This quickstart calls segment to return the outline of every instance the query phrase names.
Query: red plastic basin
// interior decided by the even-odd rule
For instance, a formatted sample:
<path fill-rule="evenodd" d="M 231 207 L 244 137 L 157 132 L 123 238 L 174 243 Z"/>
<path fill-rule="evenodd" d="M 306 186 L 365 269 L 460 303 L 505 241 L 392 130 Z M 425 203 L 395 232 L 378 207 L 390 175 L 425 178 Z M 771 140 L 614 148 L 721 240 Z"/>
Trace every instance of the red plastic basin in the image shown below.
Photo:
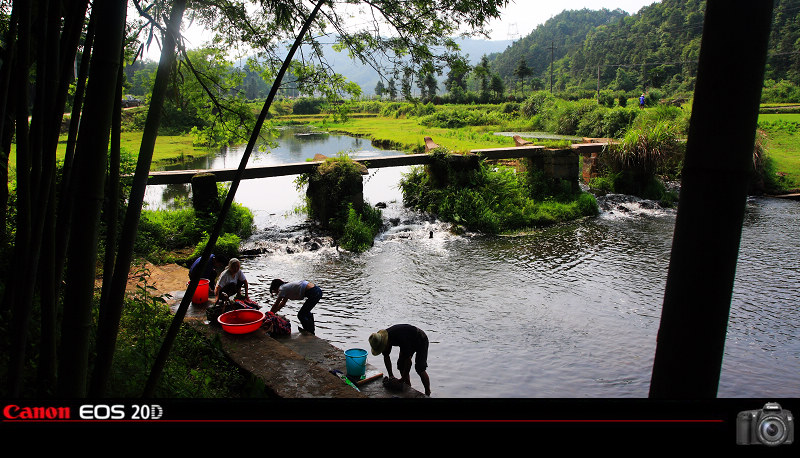
<path fill-rule="evenodd" d="M 224 313 L 219 316 L 218 320 L 224 330 L 229 333 L 236 334 L 244 334 L 252 332 L 258 329 L 262 326 L 265 316 L 264 312 L 258 310 L 246 309 L 241 309 Z"/>

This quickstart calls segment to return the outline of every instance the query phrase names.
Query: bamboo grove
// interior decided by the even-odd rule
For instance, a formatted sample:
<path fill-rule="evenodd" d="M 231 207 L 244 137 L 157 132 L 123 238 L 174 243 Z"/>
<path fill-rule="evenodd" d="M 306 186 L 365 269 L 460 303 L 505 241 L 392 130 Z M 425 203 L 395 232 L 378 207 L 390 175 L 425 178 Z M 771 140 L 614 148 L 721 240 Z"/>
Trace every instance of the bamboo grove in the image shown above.
<path fill-rule="evenodd" d="M 0 275 L 1 327 L 5 397 L 102 397 L 106 394 L 143 198 L 170 78 L 176 78 L 176 54 L 186 56 L 180 24 L 195 20 L 208 28 L 218 46 L 229 52 L 246 48 L 253 51 L 264 79 L 272 88 L 248 141 L 250 152 L 264 127 L 267 110 L 286 73 L 295 83 L 318 87 L 327 97 L 339 97 L 347 87 L 330 69 L 320 51 L 319 38 L 333 38 L 350 55 L 384 73 L 402 74 L 403 66 L 439 68 L 457 53 L 448 37 L 463 29 L 482 34 L 487 21 L 496 17 L 507 0 L 342 1 L 141 0 L 0 0 L 0 172 L 3 176 L 0 245 L 7 260 Z M 121 187 L 119 132 L 124 65 L 137 55 L 140 48 L 156 41 L 162 50 L 131 186 Z M 176 333 L 170 328 L 142 395 L 150 396 Z M 360 28 L 351 26 L 348 8 L 355 2 L 370 10 Z M 208 101 L 227 114 L 224 95 L 209 84 Z M 221 226 L 216 223 L 202 256 L 206 263 Z M 228 192 L 219 220 L 223 220 L 238 187 L 238 178 Z M 187 303 L 198 280 L 194 278 L 186 292 Z M 67 145 L 62 159 L 56 152 L 60 141 Z M 312 49 L 293 56 L 301 43 Z M 117 201 L 124 202 L 123 211 L 114 211 Z M 448 49 L 453 52 L 434 54 L 431 49 Z M 180 307 L 173 326 L 182 321 Z M 248 153 L 239 166 L 245 168 Z"/>

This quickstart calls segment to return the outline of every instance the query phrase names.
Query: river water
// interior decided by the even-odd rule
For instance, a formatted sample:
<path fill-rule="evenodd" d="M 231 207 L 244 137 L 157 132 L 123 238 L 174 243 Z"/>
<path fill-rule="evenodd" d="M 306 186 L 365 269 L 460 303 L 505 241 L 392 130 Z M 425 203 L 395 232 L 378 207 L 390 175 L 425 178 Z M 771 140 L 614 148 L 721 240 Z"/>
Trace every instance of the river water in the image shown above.
<path fill-rule="evenodd" d="M 324 296 L 314 310 L 318 336 L 341 348 L 369 348 L 367 339 L 371 332 L 398 323 L 411 323 L 425 330 L 430 340 L 428 372 L 434 397 L 471 398 L 638 398 L 647 397 L 668 266 L 676 212 L 620 195 L 601 201 L 600 216 L 515 236 L 453 235 L 446 223 L 404 208 L 397 183 L 408 168 L 373 169 L 365 179 L 365 199 L 371 204 L 385 203 L 385 228 L 369 251 L 357 255 L 340 250 L 307 227 L 304 214 L 294 210 L 302 204 L 302 192 L 295 189 L 292 176 L 243 181 L 235 199 L 255 211 L 257 232 L 244 246 L 262 253 L 245 259 L 242 266 L 257 301 L 269 304 L 268 283 L 276 277 L 289 281 L 308 279 L 322 286 Z M 747 204 L 718 397 L 761 398 L 797 397 L 800 392 L 800 261 L 800 202 L 754 197 Z M 334 156 L 339 151 L 363 157 L 398 153 L 374 149 L 367 140 L 328 134 L 297 135 L 288 130 L 281 137 L 279 146 L 266 153 L 254 153 L 251 164 L 302 162 L 318 153 Z M 242 151 L 234 148 L 179 167 L 193 169 L 236 168 Z M 151 207 L 168 206 L 175 196 L 188 193 L 188 186 L 150 186 L 146 199 Z M 283 310 L 297 329 L 299 302 L 291 301 Z M 382 358 L 369 355 L 369 363 L 384 371 Z M 418 376 L 412 372 L 412 386 L 422 389 Z"/>

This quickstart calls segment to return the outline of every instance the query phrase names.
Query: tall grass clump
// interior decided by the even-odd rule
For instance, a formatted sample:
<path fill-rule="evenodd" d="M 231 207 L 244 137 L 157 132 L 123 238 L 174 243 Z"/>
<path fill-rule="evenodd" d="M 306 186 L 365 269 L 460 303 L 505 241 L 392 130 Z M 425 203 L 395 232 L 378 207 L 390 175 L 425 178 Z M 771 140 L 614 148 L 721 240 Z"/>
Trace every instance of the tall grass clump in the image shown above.
<path fill-rule="evenodd" d="M 685 147 L 679 140 L 679 130 L 673 122 L 665 121 L 658 121 L 654 125 L 630 128 L 620 143 L 611 143 L 606 153 L 599 156 L 607 172 L 613 179 L 613 191 L 619 193 L 630 194 L 649 199 L 664 199 L 664 188 L 657 175 L 674 175 L 679 173 Z"/>
<path fill-rule="evenodd" d="M 339 237 L 339 245 L 346 250 L 358 253 L 366 251 L 373 245 L 374 239 L 382 226 L 382 214 L 380 210 L 369 205 L 364 205 L 361 212 L 357 212 L 350 203 L 347 207 L 346 218 L 339 217 L 340 228 L 337 224 L 336 232 L 341 234 Z"/>

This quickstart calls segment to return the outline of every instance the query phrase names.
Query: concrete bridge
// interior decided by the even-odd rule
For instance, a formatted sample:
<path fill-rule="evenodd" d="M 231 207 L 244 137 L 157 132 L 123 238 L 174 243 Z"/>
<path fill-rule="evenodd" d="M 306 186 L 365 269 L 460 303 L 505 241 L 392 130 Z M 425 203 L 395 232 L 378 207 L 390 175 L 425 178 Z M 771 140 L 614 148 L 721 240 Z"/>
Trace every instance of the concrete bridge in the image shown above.
<path fill-rule="evenodd" d="M 482 149 L 473 150 L 469 153 L 491 160 L 516 159 L 526 158 L 531 160 L 533 166 L 542 169 L 548 177 L 571 180 L 579 176 L 587 183 L 595 173 L 597 156 L 605 148 L 608 143 L 574 143 L 571 148 L 559 149 L 551 149 L 540 146 L 525 145 L 504 148 Z M 218 182 L 232 181 L 236 174 L 236 169 L 216 169 L 214 170 L 196 170 L 152 171 L 149 175 L 148 184 L 155 185 L 191 183 L 195 174 L 212 173 Z M 253 167 L 244 169 L 242 179 L 251 179 L 303 174 L 312 171 L 324 161 L 309 161 L 307 162 Z M 371 158 L 353 159 L 371 169 L 378 168 L 430 164 L 431 155 L 423 154 L 405 154 Z"/>

